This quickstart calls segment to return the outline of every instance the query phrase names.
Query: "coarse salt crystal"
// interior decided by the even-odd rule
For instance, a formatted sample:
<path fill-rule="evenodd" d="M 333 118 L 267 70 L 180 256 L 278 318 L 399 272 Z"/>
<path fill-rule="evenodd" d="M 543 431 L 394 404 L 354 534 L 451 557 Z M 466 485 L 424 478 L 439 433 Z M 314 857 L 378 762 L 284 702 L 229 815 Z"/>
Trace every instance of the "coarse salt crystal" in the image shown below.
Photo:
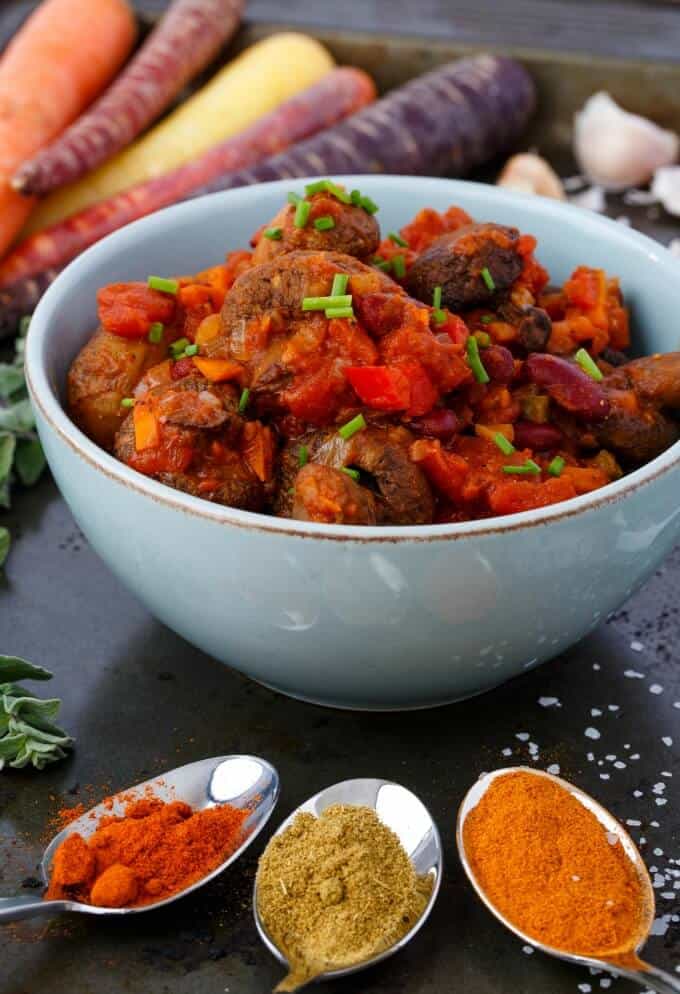
<path fill-rule="evenodd" d="M 618 769 L 625 769 L 627 764 L 619 760 L 614 762 L 614 767 Z"/>
<path fill-rule="evenodd" d="M 600 980 L 600 987 L 605 988 L 605 989 L 610 987 L 612 982 L 611 978 L 609 978 L 605 977 Z"/>
<path fill-rule="evenodd" d="M 557 777 L 560 773 L 560 765 L 555 763 L 548 766 L 546 772 Z"/>
<path fill-rule="evenodd" d="M 529 945 L 525 945 L 522 947 L 522 951 L 527 955 L 532 955 L 535 951 L 533 947 Z"/>
<path fill-rule="evenodd" d="M 587 755 L 587 759 L 589 762 L 593 762 L 595 758 L 594 754 L 592 752 L 588 752 Z"/>
<path fill-rule="evenodd" d="M 610 778 L 610 774 L 606 773 L 602 773 L 599 775 L 601 780 L 609 780 Z"/>
<path fill-rule="evenodd" d="M 641 825 L 641 821 L 633 819 L 626 819 L 626 825 L 630 826 L 631 827 L 640 827 Z"/>
<path fill-rule="evenodd" d="M 591 985 L 587 983 L 582 983 L 578 985 L 578 989 L 584 994 L 589 994 L 592 989 Z"/>
<path fill-rule="evenodd" d="M 584 734 L 588 738 L 596 740 L 600 738 L 600 732 L 596 728 L 592 727 L 586 727 Z"/>
<path fill-rule="evenodd" d="M 663 688 L 660 684 L 656 684 L 656 683 L 649 686 L 649 692 L 653 694 L 658 695 L 663 693 Z"/>
<path fill-rule="evenodd" d="M 539 705 L 545 708 L 554 707 L 552 706 L 561 707 L 561 703 L 557 697 L 544 696 L 546 697 L 540 697 L 538 700 Z"/>
<path fill-rule="evenodd" d="M 643 792 L 639 790 L 634 790 L 632 795 L 636 798 L 639 798 L 644 796 Z"/>
<path fill-rule="evenodd" d="M 662 856 L 664 853 L 662 849 L 657 847 L 653 850 L 653 854 L 656 856 Z"/>
<path fill-rule="evenodd" d="M 507 748 L 502 749 L 502 754 L 504 757 L 508 757 L 512 755 L 512 750 L 513 749 L 505 747 Z"/>
<path fill-rule="evenodd" d="M 668 799 L 660 797 L 655 798 L 657 806 L 662 806 L 666 804 Z"/>
<path fill-rule="evenodd" d="M 516 734 L 515 738 L 516 737 L 519 741 L 526 742 L 530 739 L 530 734 L 526 732 L 521 732 Z"/>
<path fill-rule="evenodd" d="M 644 646 L 641 642 L 637 640 L 633 640 L 630 644 L 630 649 L 635 652 L 641 652 L 644 650 Z"/>
<path fill-rule="evenodd" d="M 612 762 L 616 760 L 616 755 L 614 754 L 608 754 L 604 757 L 608 762 Z"/>
<path fill-rule="evenodd" d="M 664 736 L 661 740 L 663 744 L 667 746 L 667 747 L 671 747 L 673 744 L 673 739 L 669 736 Z"/>
<path fill-rule="evenodd" d="M 639 672 L 632 669 L 628 669 L 624 671 L 624 677 L 631 679 L 645 679 L 644 674 Z"/>
<path fill-rule="evenodd" d="M 598 717 L 602 715 L 602 711 L 600 709 L 596 708 L 592 708 L 590 713 L 592 717 Z"/>
<path fill-rule="evenodd" d="M 617 711 L 620 709 L 618 705 L 613 704 L 609 704 L 607 709 L 613 712 Z"/>

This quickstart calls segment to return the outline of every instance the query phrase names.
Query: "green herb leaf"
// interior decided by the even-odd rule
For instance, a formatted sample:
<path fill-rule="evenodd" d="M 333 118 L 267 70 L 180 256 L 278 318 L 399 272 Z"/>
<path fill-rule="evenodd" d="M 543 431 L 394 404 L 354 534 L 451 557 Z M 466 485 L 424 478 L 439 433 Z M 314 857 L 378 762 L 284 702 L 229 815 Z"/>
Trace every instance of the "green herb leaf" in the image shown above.
<path fill-rule="evenodd" d="M 23 388 L 25 384 L 23 370 L 15 365 L 6 363 L 0 363 L 0 398 L 7 400 L 11 399 L 13 395 Z"/>
<path fill-rule="evenodd" d="M 17 681 L 29 679 L 42 681 L 51 679 L 53 675 L 50 671 L 42 667 L 36 665 L 20 657 L 5 655 L 0 654 L 0 685 Z"/>
<path fill-rule="evenodd" d="M 10 533 L 6 527 L 0 525 L 0 569 L 4 564 L 8 555 L 11 543 Z"/>
<path fill-rule="evenodd" d="M 17 443 L 15 457 L 15 467 L 18 475 L 24 486 L 33 486 L 40 477 L 45 467 L 46 462 L 42 447 L 38 439 L 20 439 Z"/>
<path fill-rule="evenodd" d="M 0 481 L 4 481 L 8 479 L 11 471 L 15 455 L 16 441 L 15 436 L 9 432 L 2 432 L 0 435 Z"/>
<path fill-rule="evenodd" d="M 27 398 L 16 402 L 4 408 L 0 407 L 0 430 L 15 432 L 24 432 L 31 431 L 35 426 L 34 416 L 30 402 Z"/>

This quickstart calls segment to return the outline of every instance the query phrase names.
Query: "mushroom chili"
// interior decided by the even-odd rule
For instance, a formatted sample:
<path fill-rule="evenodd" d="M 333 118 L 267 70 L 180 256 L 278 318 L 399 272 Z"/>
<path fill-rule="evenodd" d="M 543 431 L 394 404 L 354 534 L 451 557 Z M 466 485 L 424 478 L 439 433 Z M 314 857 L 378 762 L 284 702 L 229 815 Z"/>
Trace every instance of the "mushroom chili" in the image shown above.
<path fill-rule="evenodd" d="M 191 495 L 238 508 L 309 521 L 363 525 L 407 525 L 474 520 L 541 507 L 598 489 L 662 452 L 680 437 L 680 352 L 629 360 L 628 315 L 616 277 L 580 265 L 560 289 L 549 286 L 549 275 L 535 258 L 535 238 L 494 222 L 475 223 L 462 209 L 421 210 L 411 223 L 381 239 L 375 204 L 358 190 L 348 191 L 326 179 L 290 196 L 278 214 L 252 238 L 251 251 L 231 252 L 223 264 L 193 276 L 105 286 L 98 293 L 99 328 L 74 361 L 69 374 L 68 403 L 73 418 L 87 435 L 133 469 Z"/>

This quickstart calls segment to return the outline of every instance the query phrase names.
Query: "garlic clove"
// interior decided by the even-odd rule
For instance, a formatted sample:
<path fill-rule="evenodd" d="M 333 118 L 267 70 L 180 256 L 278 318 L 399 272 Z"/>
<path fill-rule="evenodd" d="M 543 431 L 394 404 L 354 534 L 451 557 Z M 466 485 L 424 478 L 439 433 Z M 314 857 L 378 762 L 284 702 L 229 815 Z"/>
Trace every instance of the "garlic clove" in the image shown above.
<path fill-rule="evenodd" d="M 565 193 L 560 179 L 544 158 L 532 153 L 528 153 L 512 156 L 505 165 L 497 181 L 497 185 L 520 192 L 538 195 L 561 200 L 565 200 Z"/>
<path fill-rule="evenodd" d="M 600 92 L 589 98 L 581 112 L 575 116 L 574 131 L 574 151 L 581 170 L 596 184 L 610 190 L 618 190 L 647 183 L 658 168 L 670 165 L 677 160 L 679 143 L 677 135 L 661 128 L 641 116 L 629 113 L 618 106 L 608 93 Z"/>
<path fill-rule="evenodd" d="M 666 166 L 656 170 L 651 186 L 651 193 L 656 201 L 660 202 L 668 213 L 680 216 L 680 166 Z"/>

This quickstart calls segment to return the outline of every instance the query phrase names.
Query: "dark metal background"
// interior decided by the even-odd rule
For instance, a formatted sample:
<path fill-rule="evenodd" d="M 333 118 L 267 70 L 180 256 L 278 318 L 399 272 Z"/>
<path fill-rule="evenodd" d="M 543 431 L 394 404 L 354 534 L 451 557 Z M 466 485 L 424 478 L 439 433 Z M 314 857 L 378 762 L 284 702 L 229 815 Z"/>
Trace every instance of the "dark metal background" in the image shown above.
<path fill-rule="evenodd" d="M 0 649 L 24 655 L 55 670 L 54 683 L 44 688 L 64 698 L 63 722 L 79 741 L 73 757 L 45 772 L 0 772 L 0 893 L 31 888 L 49 817 L 62 805 L 86 803 L 168 768 L 209 755 L 240 751 L 259 753 L 276 764 L 284 787 L 273 825 L 311 793 L 341 778 L 375 775 L 396 779 L 418 792 L 437 817 L 446 848 L 445 883 L 431 920 L 404 954 L 371 971 L 325 987 L 329 994 L 449 994 L 575 994 L 600 990 L 601 977 L 522 951 L 520 944 L 492 920 L 465 883 L 455 855 L 454 826 L 457 803 L 473 779 L 484 769 L 531 760 L 528 744 L 515 736 L 526 731 L 539 748 L 538 766 L 559 763 L 562 773 L 593 793 L 622 818 L 636 819 L 648 865 L 665 866 L 668 857 L 680 859 L 678 808 L 680 701 L 680 549 L 613 620 L 568 654 L 494 692 L 460 705 L 414 714 L 373 715 L 329 711 L 285 699 L 251 683 L 192 648 L 159 624 L 121 587 L 87 545 L 50 480 L 17 497 L 15 510 L 0 519 L 11 528 L 15 542 L 0 589 Z M 570 115 L 584 95 L 603 83 L 641 110 L 656 99 L 659 114 L 680 130 L 680 65 L 646 65 L 547 55 L 537 49 L 564 42 L 608 56 L 635 53 L 680 60 L 680 13 L 670 6 L 521 0 L 512 4 L 458 3 L 430 0 L 417 7 L 400 1 L 335 5 L 304 0 L 284 12 L 289 22 L 424 33 L 438 36 L 438 42 L 371 38 L 321 30 L 339 56 L 373 68 L 386 86 L 460 51 L 459 42 L 521 44 L 541 85 L 543 123 L 537 136 L 566 171 L 571 169 L 566 141 Z M 280 971 L 257 940 L 249 905 L 258 846 L 220 879 L 170 909 L 124 921 L 67 917 L 0 929 L 0 993 L 7 994 L 262 994 L 272 988 Z M 668 969 L 680 968 L 680 917 L 649 944 L 649 957 Z M 612 215 L 624 213 L 665 241 L 680 233 L 677 223 L 611 202 Z M 4 3 L 0 9 L 0 36 L 13 29 L 31 3 Z M 283 16 L 277 4 L 256 0 L 251 7 L 255 20 Z M 658 807 L 652 787 L 666 771 L 668 804 Z M 659 899 L 659 913 L 680 916 L 679 900 Z M 633 990 L 624 981 L 614 981 L 611 991 Z M 587 727 L 599 729 L 599 741 L 584 735 Z M 627 762 L 618 770 L 608 755 Z M 653 26 L 652 41 L 642 29 Z"/>

